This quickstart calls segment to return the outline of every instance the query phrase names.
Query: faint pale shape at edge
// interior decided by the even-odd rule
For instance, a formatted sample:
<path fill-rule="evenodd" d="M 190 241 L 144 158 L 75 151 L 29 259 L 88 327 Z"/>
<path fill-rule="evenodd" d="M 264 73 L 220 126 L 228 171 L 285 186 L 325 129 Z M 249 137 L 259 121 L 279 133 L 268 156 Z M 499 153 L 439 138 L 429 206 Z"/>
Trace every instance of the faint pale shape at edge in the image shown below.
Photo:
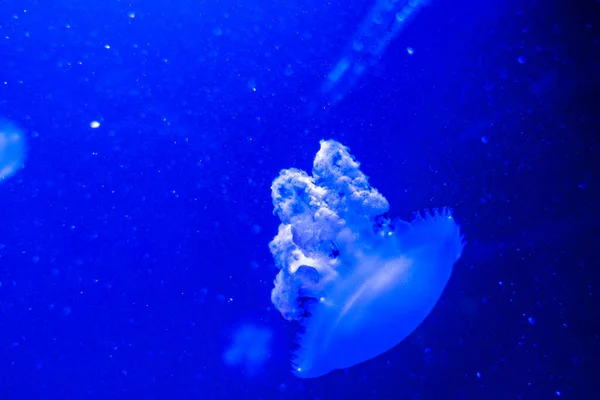
<path fill-rule="evenodd" d="M 23 133 L 11 123 L 6 121 L 0 120 L 0 182 L 15 174 L 23 165 L 25 157 L 25 141 Z"/>

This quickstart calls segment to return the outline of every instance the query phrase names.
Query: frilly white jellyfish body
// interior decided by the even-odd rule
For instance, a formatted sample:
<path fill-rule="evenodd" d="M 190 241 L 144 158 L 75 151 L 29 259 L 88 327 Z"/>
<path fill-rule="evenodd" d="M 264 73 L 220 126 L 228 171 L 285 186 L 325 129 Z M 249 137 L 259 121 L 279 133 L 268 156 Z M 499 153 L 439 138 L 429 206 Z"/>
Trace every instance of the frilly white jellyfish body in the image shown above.
<path fill-rule="evenodd" d="M 337 369 L 347 368 L 375 357 L 394 347 L 418 327 L 434 307 L 451 275 L 453 266 L 460 256 L 464 245 L 458 226 L 447 209 L 416 215 L 412 222 L 390 221 L 381 216 L 390 208 L 387 200 L 370 183 L 346 148 L 336 141 L 323 141 L 314 161 L 312 177 L 297 169 L 282 170 L 272 184 L 274 211 L 282 221 L 278 233 L 269 246 L 279 269 L 271 299 L 285 319 L 299 321 L 302 327 L 293 361 L 295 375 L 305 378 L 318 377 Z"/>

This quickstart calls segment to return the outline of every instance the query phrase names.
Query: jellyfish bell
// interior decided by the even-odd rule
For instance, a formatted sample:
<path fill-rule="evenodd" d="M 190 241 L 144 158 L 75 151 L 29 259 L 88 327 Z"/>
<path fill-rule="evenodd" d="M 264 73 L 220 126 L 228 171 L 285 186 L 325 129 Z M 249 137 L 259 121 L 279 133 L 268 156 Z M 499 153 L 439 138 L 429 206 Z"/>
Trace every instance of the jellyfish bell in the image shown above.
<path fill-rule="evenodd" d="M 23 165 L 25 158 L 25 141 L 23 133 L 13 124 L 7 121 L 0 119 L 0 182 L 3 181 L 16 173 Z"/>
<path fill-rule="evenodd" d="M 346 368 L 377 356 L 394 347 L 416 329 L 432 310 L 450 277 L 452 268 L 462 249 L 462 242 L 456 225 L 447 211 L 417 218 L 413 223 L 413 230 L 403 238 L 393 234 L 380 246 L 369 247 L 372 253 L 353 254 L 340 261 L 350 266 L 346 275 L 340 276 L 323 290 L 327 295 L 311 305 L 310 316 L 300 320 L 305 329 L 299 338 L 300 348 L 294 361 L 297 366 L 295 372 L 299 377 L 317 377 L 335 369 Z"/>
<path fill-rule="evenodd" d="M 389 206 L 384 197 L 370 185 L 346 147 L 334 141 L 322 141 L 314 163 L 312 178 L 297 170 L 284 170 L 273 183 L 275 210 L 283 223 L 270 246 L 280 270 L 272 294 L 273 303 L 286 319 L 299 321 L 302 329 L 298 336 L 298 347 L 293 359 L 294 373 L 301 378 L 318 377 L 337 369 L 347 368 L 375 357 L 396 346 L 417 328 L 434 307 L 449 280 L 453 266 L 460 256 L 464 245 L 458 226 L 447 209 L 417 214 L 411 222 L 382 219 Z M 297 190 L 295 182 L 302 182 L 301 190 Z M 332 245 L 337 251 L 331 254 Z"/>

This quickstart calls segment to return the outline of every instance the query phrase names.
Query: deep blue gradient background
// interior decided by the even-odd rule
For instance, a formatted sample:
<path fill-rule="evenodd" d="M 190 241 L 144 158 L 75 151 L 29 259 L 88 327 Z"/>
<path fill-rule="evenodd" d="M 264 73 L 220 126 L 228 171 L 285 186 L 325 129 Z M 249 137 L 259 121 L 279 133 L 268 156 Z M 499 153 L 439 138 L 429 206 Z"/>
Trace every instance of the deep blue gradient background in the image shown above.
<path fill-rule="evenodd" d="M 320 100 L 319 86 L 372 3 L 368 1 L 129 1 L 66 1 L 0 0 L 0 116 L 21 125 L 30 141 L 27 167 L 0 186 L 0 399 L 510 399 L 600 399 L 600 383 L 594 378 L 600 354 L 598 298 L 598 151 L 600 43 L 599 2 L 434 1 L 390 47 L 381 61 L 340 104 L 308 113 L 308 103 Z M 276 271 L 267 246 L 280 222 L 272 214 L 269 185 L 282 167 L 309 169 L 320 138 L 333 138 L 349 146 L 371 181 L 391 202 L 391 215 L 407 218 L 417 209 L 452 206 L 469 242 L 442 298 L 428 319 L 402 345 L 367 363 L 314 380 L 298 381 L 288 370 L 294 330 L 270 305 L 270 292 Z M 236 328 L 245 322 L 268 326 L 274 333 L 270 359 L 255 378 L 223 364 L 221 356 Z M 93 119 L 101 122 L 100 129 L 89 128 Z"/>

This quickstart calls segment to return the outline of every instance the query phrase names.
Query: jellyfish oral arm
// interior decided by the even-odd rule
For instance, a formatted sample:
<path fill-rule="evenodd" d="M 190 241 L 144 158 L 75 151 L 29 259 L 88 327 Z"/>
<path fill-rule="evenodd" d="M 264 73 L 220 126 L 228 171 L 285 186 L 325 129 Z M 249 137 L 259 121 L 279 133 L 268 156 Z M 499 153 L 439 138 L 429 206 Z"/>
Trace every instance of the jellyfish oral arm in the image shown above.
<path fill-rule="evenodd" d="M 391 41 L 395 39 L 409 24 L 424 6 L 428 4 L 428 0 L 377 0 L 358 27 L 339 60 L 334 66 L 323 83 L 321 89 L 330 105 L 337 103 L 353 88 L 358 80 L 368 68 L 376 64 Z"/>

